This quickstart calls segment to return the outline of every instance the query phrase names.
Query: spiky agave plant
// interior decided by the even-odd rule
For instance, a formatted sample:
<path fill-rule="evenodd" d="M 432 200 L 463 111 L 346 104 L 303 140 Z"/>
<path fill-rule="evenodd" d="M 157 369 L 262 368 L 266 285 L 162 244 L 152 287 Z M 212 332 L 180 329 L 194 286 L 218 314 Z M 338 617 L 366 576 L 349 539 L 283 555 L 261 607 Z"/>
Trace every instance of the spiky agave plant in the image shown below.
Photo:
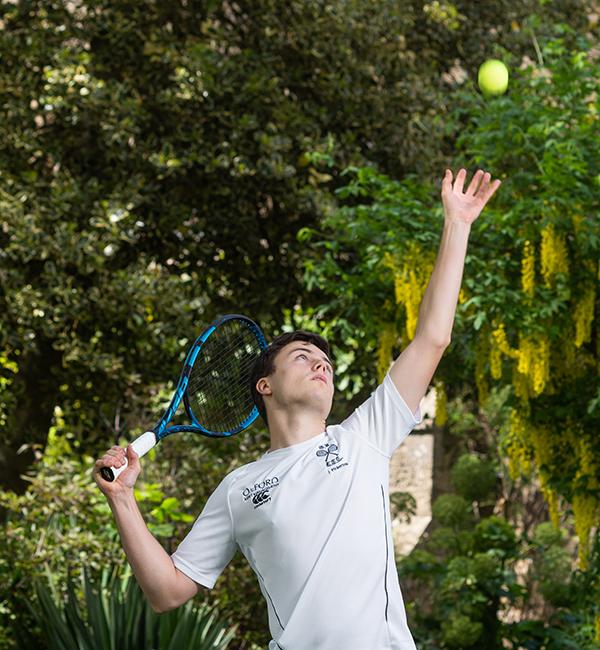
<path fill-rule="evenodd" d="M 37 602 L 29 607 L 42 630 L 49 650 L 225 650 L 235 636 L 236 626 L 232 627 L 220 619 L 213 609 L 203 605 L 198 606 L 191 601 L 176 609 L 159 615 L 153 611 L 136 581 L 129 572 L 123 575 L 119 570 L 103 570 L 98 581 L 92 580 L 85 569 L 81 576 L 81 588 L 78 596 L 75 583 L 69 578 L 66 587 L 66 595 L 61 594 L 51 577 L 45 580 L 37 579 L 34 584 Z M 30 650 L 32 640 L 25 630 L 19 636 L 19 647 Z"/>

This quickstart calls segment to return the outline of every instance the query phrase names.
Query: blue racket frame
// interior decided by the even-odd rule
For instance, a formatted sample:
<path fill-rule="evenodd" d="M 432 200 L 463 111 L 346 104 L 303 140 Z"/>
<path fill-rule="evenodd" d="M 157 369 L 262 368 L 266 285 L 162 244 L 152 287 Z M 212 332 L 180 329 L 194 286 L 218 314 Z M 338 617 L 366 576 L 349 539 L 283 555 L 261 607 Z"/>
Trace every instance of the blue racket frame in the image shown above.
<path fill-rule="evenodd" d="M 154 432 L 157 443 L 163 438 L 174 433 L 185 432 L 194 432 L 210 437 L 229 437 L 238 433 L 252 424 L 259 414 L 258 409 L 255 405 L 247 418 L 233 430 L 226 432 L 214 432 L 207 429 L 197 420 L 190 406 L 186 391 L 192 369 L 202 347 L 214 331 L 226 321 L 235 319 L 244 321 L 257 338 L 261 350 L 265 349 L 268 345 L 263 333 L 257 324 L 246 316 L 238 314 L 228 314 L 218 318 L 197 338 L 187 354 L 175 393 L 165 413 L 159 422 L 150 430 Z M 172 419 L 183 399 L 186 412 L 192 423 L 191 425 L 177 425 L 167 426 Z"/>

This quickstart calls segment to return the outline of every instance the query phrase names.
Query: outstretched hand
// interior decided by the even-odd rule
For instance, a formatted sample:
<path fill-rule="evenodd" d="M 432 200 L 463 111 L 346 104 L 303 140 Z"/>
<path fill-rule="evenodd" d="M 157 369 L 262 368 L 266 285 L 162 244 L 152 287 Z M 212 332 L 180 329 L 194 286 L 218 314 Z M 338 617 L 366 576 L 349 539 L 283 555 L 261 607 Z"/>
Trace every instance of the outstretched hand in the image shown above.
<path fill-rule="evenodd" d="M 472 224 L 477 218 L 487 203 L 501 184 L 499 178 L 491 182 L 491 174 L 480 169 L 474 175 L 465 193 L 462 192 L 467 173 L 465 169 L 461 167 L 453 184 L 452 170 L 447 169 L 443 179 L 441 193 L 444 210 L 445 221 L 451 221 Z"/>

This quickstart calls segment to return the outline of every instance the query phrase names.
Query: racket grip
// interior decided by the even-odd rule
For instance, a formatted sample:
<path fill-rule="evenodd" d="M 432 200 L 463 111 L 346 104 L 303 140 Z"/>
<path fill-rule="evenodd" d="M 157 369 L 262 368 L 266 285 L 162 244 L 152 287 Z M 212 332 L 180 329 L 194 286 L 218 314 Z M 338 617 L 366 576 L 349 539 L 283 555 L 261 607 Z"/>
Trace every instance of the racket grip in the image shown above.
<path fill-rule="evenodd" d="M 140 458 L 141 457 L 157 444 L 156 434 L 152 431 L 147 431 L 137 438 L 130 445 Z M 100 470 L 100 473 L 104 479 L 110 482 L 116 480 L 121 473 L 127 469 L 128 463 L 127 458 L 125 458 L 124 465 L 118 467 L 105 467 Z"/>

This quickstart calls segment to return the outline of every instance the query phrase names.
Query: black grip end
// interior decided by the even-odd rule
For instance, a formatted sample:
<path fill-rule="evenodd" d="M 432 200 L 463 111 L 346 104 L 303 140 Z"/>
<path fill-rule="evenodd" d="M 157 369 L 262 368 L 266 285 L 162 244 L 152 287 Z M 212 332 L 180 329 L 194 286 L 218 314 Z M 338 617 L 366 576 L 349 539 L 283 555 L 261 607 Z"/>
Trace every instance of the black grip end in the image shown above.
<path fill-rule="evenodd" d="M 111 482 L 114 481 L 114 475 L 112 469 L 109 467 L 103 467 L 100 471 L 101 476 L 107 481 Z"/>

